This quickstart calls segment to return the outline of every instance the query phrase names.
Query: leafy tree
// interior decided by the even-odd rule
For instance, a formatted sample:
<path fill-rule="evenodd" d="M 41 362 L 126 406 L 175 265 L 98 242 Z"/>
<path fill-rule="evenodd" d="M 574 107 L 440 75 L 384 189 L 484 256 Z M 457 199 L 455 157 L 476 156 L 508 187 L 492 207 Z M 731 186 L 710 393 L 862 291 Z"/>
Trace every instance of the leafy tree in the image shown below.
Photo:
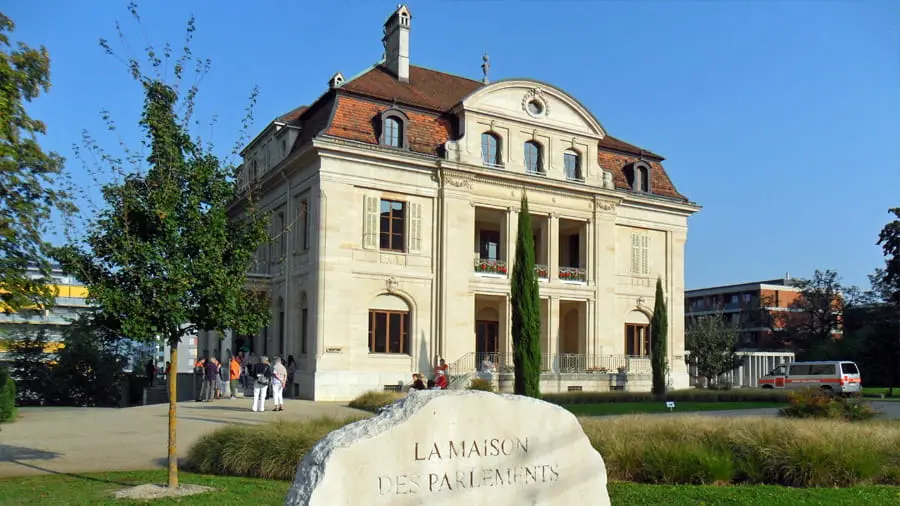
<path fill-rule="evenodd" d="M 47 50 L 43 47 L 36 49 L 20 42 L 15 47 L 11 44 L 8 34 L 14 31 L 15 25 L 11 19 L 0 13 L 0 305 L 16 311 L 26 307 L 51 304 L 54 296 L 48 282 L 51 266 L 45 255 L 46 247 L 42 235 L 55 209 L 67 215 L 76 211 L 67 192 L 57 187 L 62 172 L 63 160 L 57 153 L 44 153 L 37 141 L 37 136 L 46 132 L 44 123 L 29 116 L 24 106 L 50 88 L 50 60 Z M 29 267 L 37 267 L 43 276 L 36 279 L 26 274 Z"/>
<path fill-rule="evenodd" d="M 877 333 L 871 348 L 873 353 L 882 358 L 881 362 L 889 369 L 888 384 L 892 396 L 894 386 L 900 386 L 900 208 L 893 208 L 888 211 L 895 217 L 892 221 L 886 224 L 880 232 L 877 244 L 882 247 L 885 258 L 885 268 L 877 269 L 874 275 L 870 277 L 874 291 L 887 305 L 883 307 L 880 332 Z"/>
<path fill-rule="evenodd" d="M 513 356 L 515 376 L 514 390 L 516 394 L 538 398 L 540 394 L 541 349 L 540 344 L 540 305 L 538 281 L 535 271 L 535 248 L 527 197 L 523 192 L 518 220 L 518 231 L 516 243 L 515 260 L 512 274 L 511 289 Z"/>
<path fill-rule="evenodd" d="M 16 390 L 15 383 L 6 367 L 0 366 L 0 423 L 7 422 L 15 419 L 17 410 L 15 405 L 16 395 Z"/>
<path fill-rule="evenodd" d="M 99 305 L 110 319 L 120 322 L 122 334 L 137 341 L 152 342 L 160 335 L 171 347 L 170 361 L 173 372 L 178 369 L 178 347 L 183 338 L 201 329 L 216 330 L 233 329 L 239 333 L 254 333 L 268 321 L 268 300 L 246 290 L 246 276 L 259 245 L 267 240 L 267 217 L 257 211 L 246 194 L 239 203 L 240 219 L 230 219 L 228 211 L 237 194 L 233 167 L 224 166 L 210 147 L 191 135 L 187 128 L 197 92 L 195 85 L 183 94 L 179 91 L 185 69 L 196 63 L 202 75 L 208 68 L 208 61 L 194 59 L 188 47 L 174 65 L 167 61 L 171 51 L 168 45 L 159 54 L 150 46 L 146 53 L 154 75 L 147 75 L 133 57 L 125 61 L 129 71 L 145 92 L 140 124 L 146 136 L 144 143 L 148 152 L 146 170 L 136 170 L 102 188 L 106 206 L 89 226 L 84 244 L 70 244 L 56 252 L 61 263 L 86 283 L 91 301 Z M 176 447 L 176 381 L 169 381 L 168 486 L 178 487 Z M 175 84 L 167 84 L 162 69 L 173 68 Z M 188 22 L 188 43 L 194 30 L 194 19 Z M 133 161 L 136 150 L 126 150 L 126 158 Z M 115 54 L 105 40 L 100 45 L 111 54 Z M 108 156 L 102 159 L 115 162 L 116 157 Z M 134 5 L 128 7 L 137 19 Z"/>
<path fill-rule="evenodd" d="M 697 369 L 699 376 L 706 378 L 708 386 L 712 386 L 718 376 L 742 366 L 742 360 L 736 353 L 739 335 L 736 329 L 728 325 L 721 311 L 714 314 L 692 318 L 685 333 L 685 348 L 690 352 L 687 356 L 686 362 Z"/>
<path fill-rule="evenodd" d="M 664 297 L 661 279 L 657 278 L 654 311 L 651 323 L 651 344 L 652 392 L 657 395 L 661 395 L 666 392 L 668 368 L 667 355 L 667 341 L 668 323 L 667 306 Z"/>
<path fill-rule="evenodd" d="M 5 340 L 8 353 L 11 358 L 10 371 L 16 383 L 17 400 L 20 405 L 27 405 L 42 404 L 48 400 L 48 394 L 51 389 L 50 366 L 50 357 L 45 351 L 50 343 L 45 328 L 31 329 L 14 330 Z"/>
<path fill-rule="evenodd" d="M 813 277 L 807 280 L 798 280 L 796 285 L 801 291 L 800 296 L 788 307 L 792 310 L 787 312 L 781 331 L 776 333 L 777 338 L 782 344 L 791 348 L 801 357 L 816 353 L 817 349 L 829 345 L 833 340 L 835 335 L 842 327 L 842 316 L 844 301 L 848 290 L 841 283 L 838 274 L 831 270 L 816 270 Z"/>

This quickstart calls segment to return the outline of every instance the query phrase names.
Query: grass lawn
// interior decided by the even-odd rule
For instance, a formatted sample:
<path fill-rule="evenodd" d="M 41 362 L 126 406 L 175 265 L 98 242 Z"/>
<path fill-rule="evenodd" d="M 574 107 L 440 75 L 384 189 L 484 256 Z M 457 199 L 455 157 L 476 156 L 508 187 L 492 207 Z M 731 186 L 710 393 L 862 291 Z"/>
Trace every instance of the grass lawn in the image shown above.
<path fill-rule="evenodd" d="M 661 413 L 669 411 L 664 402 L 611 402 L 609 403 L 577 404 L 562 405 L 568 410 L 577 415 L 582 416 L 617 415 L 626 414 Z M 674 412 L 691 412 L 744 409 L 773 408 L 780 408 L 786 404 L 767 402 L 677 402 Z"/>
<path fill-rule="evenodd" d="M 808 489 L 765 486 L 672 486 L 619 483 L 611 483 L 609 489 L 612 503 L 616 505 L 664 504 L 668 505 L 731 504 L 770 506 L 788 505 L 792 506 L 830 504 L 850 505 L 893 504 L 900 502 L 900 487 L 861 487 L 841 489 Z M 50 475 L 14 478 L 0 480 L 0 504 L 59 505 L 110 505 L 147 504 L 113 500 L 111 493 L 128 485 L 146 483 L 163 483 L 166 475 L 164 469 L 154 471 L 118 472 L 78 475 Z M 222 506 L 255 504 L 262 505 L 283 504 L 290 482 L 198 475 L 187 473 L 180 473 L 181 482 L 215 486 L 218 492 L 177 499 L 154 501 L 148 504 L 171 504 Z"/>
<path fill-rule="evenodd" d="M 889 388 L 885 387 L 863 387 L 862 391 L 863 395 L 883 395 L 887 396 Z M 893 396 L 889 397 L 886 397 L 886 400 L 893 400 L 900 399 L 900 387 L 895 387 L 893 392 Z"/>

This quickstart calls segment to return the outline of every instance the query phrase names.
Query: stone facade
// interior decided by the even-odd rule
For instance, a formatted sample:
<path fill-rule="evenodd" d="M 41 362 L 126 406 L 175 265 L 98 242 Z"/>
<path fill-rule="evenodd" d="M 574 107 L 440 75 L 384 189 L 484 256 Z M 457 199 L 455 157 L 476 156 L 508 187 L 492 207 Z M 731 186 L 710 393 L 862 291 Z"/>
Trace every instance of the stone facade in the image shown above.
<path fill-rule="evenodd" d="M 414 66 L 407 68 L 411 15 L 403 5 L 386 22 L 386 54 L 399 55 L 393 65 L 378 64 L 350 80 L 336 73 L 323 97 L 274 121 L 244 150 L 240 195 L 232 209 L 237 217 L 252 196 L 272 217 L 272 240 L 259 253 L 252 280 L 272 295 L 272 324 L 255 336 L 233 336 L 231 349 L 249 342 L 255 353 L 296 357 L 298 367 L 291 393 L 315 400 L 346 400 L 368 390 L 408 383 L 413 371 L 429 372 L 442 357 L 456 376 L 474 371 L 486 359 L 501 367 L 511 363 L 510 280 L 521 195 L 527 192 L 534 229 L 542 305 L 544 364 L 548 374 L 604 374 L 601 390 L 619 384 L 613 377 L 634 373 L 632 385 L 645 385 L 646 339 L 657 276 L 663 280 L 669 306 L 671 383 L 675 388 L 689 384 L 683 360 L 684 249 L 688 217 L 700 208 L 677 192 L 662 167 L 660 156 L 609 136 L 597 119 L 574 98 L 555 86 L 531 80 L 475 81 Z M 409 76 L 405 81 L 397 77 L 397 66 Z"/>

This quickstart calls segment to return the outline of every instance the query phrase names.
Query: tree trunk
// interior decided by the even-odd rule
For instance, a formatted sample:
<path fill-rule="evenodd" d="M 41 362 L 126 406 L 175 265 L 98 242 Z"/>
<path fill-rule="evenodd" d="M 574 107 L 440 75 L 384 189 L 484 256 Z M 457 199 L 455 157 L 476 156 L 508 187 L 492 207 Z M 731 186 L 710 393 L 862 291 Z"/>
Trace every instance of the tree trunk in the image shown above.
<path fill-rule="evenodd" d="M 177 390 L 177 373 L 178 355 L 177 342 L 170 342 L 170 367 L 167 379 L 168 383 L 169 406 L 168 417 L 168 488 L 178 488 L 178 472 L 176 430 L 177 419 L 176 414 Z"/>

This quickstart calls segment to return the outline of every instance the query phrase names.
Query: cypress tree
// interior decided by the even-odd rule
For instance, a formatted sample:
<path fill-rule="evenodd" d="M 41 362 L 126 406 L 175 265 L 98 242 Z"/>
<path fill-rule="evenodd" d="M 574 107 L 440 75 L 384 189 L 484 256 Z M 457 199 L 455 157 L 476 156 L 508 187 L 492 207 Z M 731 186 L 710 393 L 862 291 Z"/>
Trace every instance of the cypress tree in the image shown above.
<path fill-rule="evenodd" d="M 657 278 L 654 311 L 651 323 L 651 356 L 652 378 L 652 392 L 657 395 L 663 395 L 666 391 L 666 376 L 668 371 L 667 354 L 667 336 L 668 324 L 667 307 L 665 302 L 661 279 Z"/>
<path fill-rule="evenodd" d="M 539 383 L 541 358 L 540 335 L 540 304 L 538 282 L 535 272 L 535 248 L 527 197 L 523 191 L 518 222 L 518 231 L 516 243 L 515 260 L 512 273 L 511 292 L 513 355 L 515 377 L 514 390 L 516 394 L 538 398 L 540 394 Z"/>

